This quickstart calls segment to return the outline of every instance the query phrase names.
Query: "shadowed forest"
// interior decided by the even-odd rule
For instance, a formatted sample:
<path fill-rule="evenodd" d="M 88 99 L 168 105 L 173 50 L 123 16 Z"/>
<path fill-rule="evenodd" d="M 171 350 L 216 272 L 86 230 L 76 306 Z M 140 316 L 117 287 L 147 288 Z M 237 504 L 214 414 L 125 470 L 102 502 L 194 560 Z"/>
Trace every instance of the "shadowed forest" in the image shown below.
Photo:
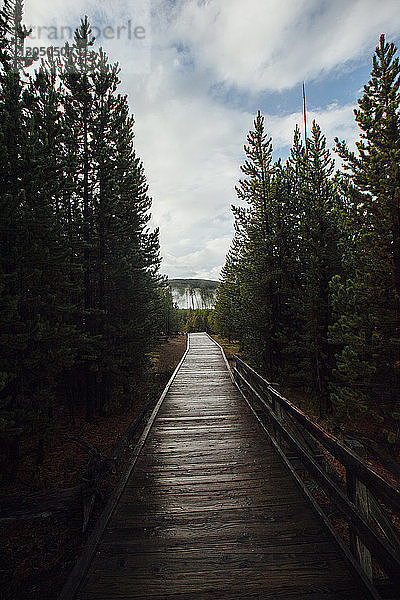
<path fill-rule="evenodd" d="M 222 274 L 222 280 L 218 289 L 215 321 L 217 329 L 227 338 L 239 340 L 241 349 L 270 380 L 304 389 L 317 400 L 321 416 L 336 414 L 348 419 L 379 405 L 382 414 L 390 413 L 395 421 L 400 419 L 399 377 L 400 370 L 400 68 L 396 48 L 382 36 L 373 58 L 373 70 L 355 109 L 355 119 L 359 127 L 360 139 L 355 153 L 337 138 L 333 154 L 327 147 L 326 139 L 318 124 L 313 122 L 310 134 L 304 144 L 299 128 L 295 129 L 290 155 L 286 162 L 274 162 L 272 141 L 262 115 L 258 113 L 245 145 L 246 160 L 241 168 L 243 175 L 236 188 L 239 204 L 233 207 L 235 234 Z M 335 171 L 334 158 L 342 166 Z"/>
<path fill-rule="evenodd" d="M 136 419 L 149 413 L 185 350 L 185 333 L 205 331 L 217 337 L 231 355 L 238 353 L 263 375 L 289 393 L 331 429 L 363 419 L 378 424 L 374 434 L 398 468 L 400 407 L 400 66 L 396 47 L 381 37 L 373 58 L 373 67 L 354 114 L 361 136 L 354 151 L 338 138 L 332 152 L 319 125 L 314 121 L 306 140 L 296 127 L 289 159 L 275 161 L 267 123 L 259 111 L 244 147 L 243 178 L 236 184 L 237 204 L 233 207 L 234 235 L 216 293 L 212 281 L 178 280 L 182 289 L 188 285 L 189 307 L 179 309 L 161 266 L 159 231 L 150 227 L 151 205 L 143 163 L 134 148 L 135 123 L 127 97 L 119 92 L 121 72 L 101 48 L 96 50 L 88 18 L 83 19 L 62 56 L 26 57 L 24 47 L 30 33 L 23 23 L 23 0 L 5 0 L 0 13 L 0 436 L 1 494 L 6 524 L 1 537 L 5 550 L 6 598 L 40 598 L 54 579 L 48 598 L 55 598 L 90 530 L 90 519 L 95 519 L 126 464 L 130 444 L 136 434 Z M 71 508 L 93 470 L 109 483 L 92 489 L 90 505 L 84 504 L 84 523 Z M 42 500 L 63 516 L 51 523 L 40 518 L 39 528 L 30 520 Z M 200 285 L 200 302 L 195 306 L 193 288 Z M 114 444 L 124 436 L 124 444 L 114 456 Z M 33 498 L 28 495 L 50 491 L 57 493 Z"/>

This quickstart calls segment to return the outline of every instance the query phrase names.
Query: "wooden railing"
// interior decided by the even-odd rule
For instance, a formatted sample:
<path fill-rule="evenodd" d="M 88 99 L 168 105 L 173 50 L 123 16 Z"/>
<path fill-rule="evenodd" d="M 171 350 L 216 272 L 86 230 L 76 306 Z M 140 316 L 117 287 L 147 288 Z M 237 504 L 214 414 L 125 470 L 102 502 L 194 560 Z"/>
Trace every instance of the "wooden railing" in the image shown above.
<path fill-rule="evenodd" d="M 303 412 L 283 396 L 267 381 L 239 358 L 235 356 L 234 378 L 245 397 L 256 405 L 256 413 L 267 418 L 262 420 L 273 442 L 288 461 L 300 463 L 301 472 L 312 479 L 341 517 L 348 525 L 348 536 L 338 536 L 327 515 L 325 520 L 342 549 L 369 585 L 373 597 L 380 598 L 383 589 L 388 590 L 389 597 L 400 598 L 400 534 L 393 521 L 400 516 L 400 488 L 390 483 L 355 453 L 313 421 Z M 295 477 L 310 498 L 307 484 L 302 477 Z M 343 466 L 338 470 L 337 463 Z"/>

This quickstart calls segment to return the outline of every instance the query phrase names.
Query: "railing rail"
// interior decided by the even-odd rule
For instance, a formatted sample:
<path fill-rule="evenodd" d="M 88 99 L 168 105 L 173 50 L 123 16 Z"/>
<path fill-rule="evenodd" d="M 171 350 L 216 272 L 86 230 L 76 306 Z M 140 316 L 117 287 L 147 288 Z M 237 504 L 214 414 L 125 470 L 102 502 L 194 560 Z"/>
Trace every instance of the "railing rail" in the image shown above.
<path fill-rule="evenodd" d="M 400 595 L 400 538 L 398 529 L 393 525 L 393 516 L 400 515 L 400 488 L 390 483 L 379 473 L 337 439 L 312 420 L 302 411 L 277 391 L 272 385 L 241 359 L 235 355 L 234 378 L 244 394 L 254 400 L 268 419 L 270 434 L 286 455 L 288 451 L 294 452 L 301 463 L 302 469 L 309 474 L 345 518 L 349 527 L 349 540 L 350 550 L 368 579 L 373 581 L 373 559 L 391 582 L 392 591 Z M 329 454 L 344 467 L 345 476 L 341 477 L 328 459 Z"/>

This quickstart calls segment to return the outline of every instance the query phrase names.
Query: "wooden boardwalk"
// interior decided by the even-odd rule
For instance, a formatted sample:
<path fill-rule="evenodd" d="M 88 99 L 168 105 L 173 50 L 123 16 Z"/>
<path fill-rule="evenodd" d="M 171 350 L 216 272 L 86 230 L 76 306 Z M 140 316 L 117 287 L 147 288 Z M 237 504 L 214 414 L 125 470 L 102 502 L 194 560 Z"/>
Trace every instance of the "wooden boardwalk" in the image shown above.
<path fill-rule="evenodd" d="M 360 600 L 365 597 L 355 576 L 342 558 L 339 550 L 260 428 L 245 401 L 232 382 L 220 350 L 206 334 L 191 334 L 189 350 L 164 400 L 116 508 L 109 521 L 77 596 L 81 600 L 128 600 L 161 599 L 192 600 L 237 599 Z"/>

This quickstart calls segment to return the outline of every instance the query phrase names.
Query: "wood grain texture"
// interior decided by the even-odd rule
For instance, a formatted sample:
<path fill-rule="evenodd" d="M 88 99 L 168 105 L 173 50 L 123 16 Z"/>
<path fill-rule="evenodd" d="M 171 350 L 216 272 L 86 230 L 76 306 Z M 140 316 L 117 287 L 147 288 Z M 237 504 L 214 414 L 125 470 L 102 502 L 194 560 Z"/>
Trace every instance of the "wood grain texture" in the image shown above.
<path fill-rule="evenodd" d="M 232 382 L 219 349 L 206 334 L 191 334 L 189 351 L 165 398 L 145 444 L 98 546 L 90 567 L 77 595 L 78 600 L 193 599 L 203 600 L 236 599 L 361 600 L 364 596 L 357 581 L 319 519 L 302 495 L 287 469 L 258 426 L 249 408 Z"/>

